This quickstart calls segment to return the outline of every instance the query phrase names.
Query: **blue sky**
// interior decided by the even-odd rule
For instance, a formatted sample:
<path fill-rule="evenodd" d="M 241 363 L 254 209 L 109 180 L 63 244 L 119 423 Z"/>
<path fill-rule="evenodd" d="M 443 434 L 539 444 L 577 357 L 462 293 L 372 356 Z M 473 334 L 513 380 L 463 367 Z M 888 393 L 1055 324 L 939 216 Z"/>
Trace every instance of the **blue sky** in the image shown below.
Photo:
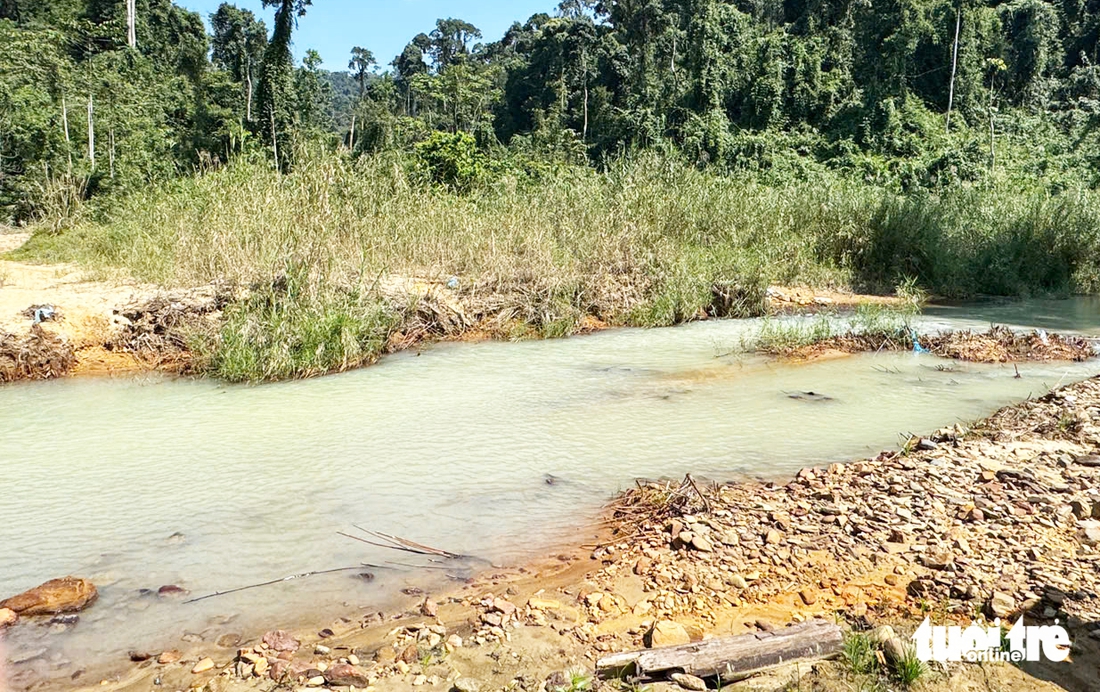
<path fill-rule="evenodd" d="M 521 21 L 538 12 L 552 12 L 558 4 L 557 0 L 314 0 L 314 4 L 300 21 L 294 40 L 294 53 L 300 59 L 307 49 L 317 49 L 324 60 L 325 69 L 346 70 L 351 48 L 357 45 L 370 49 L 380 64 L 386 66 L 418 32 L 429 33 L 438 18 L 453 17 L 468 21 L 480 28 L 486 41 L 499 39 L 513 22 Z M 178 5 L 201 13 L 206 21 L 223 0 L 175 0 Z M 262 8 L 261 0 L 229 0 L 240 7 L 251 10 L 264 18 L 270 32 L 273 12 Z"/>

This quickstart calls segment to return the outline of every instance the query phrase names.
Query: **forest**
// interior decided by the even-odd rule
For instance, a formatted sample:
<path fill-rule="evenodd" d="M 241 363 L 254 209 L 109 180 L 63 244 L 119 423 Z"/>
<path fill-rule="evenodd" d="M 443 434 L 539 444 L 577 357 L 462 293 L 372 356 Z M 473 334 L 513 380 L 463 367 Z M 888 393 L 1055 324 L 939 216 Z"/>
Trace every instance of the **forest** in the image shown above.
<path fill-rule="evenodd" d="M 136 277 L 168 285 L 226 280 L 245 285 L 289 276 L 301 279 L 293 312 L 262 302 L 222 344 L 250 342 L 278 327 L 275 343 L 322 313 L 335 320 L 338 339 L 357 344 L 334 315 L 359 315 L 372 351 L 402 318 L 379 308 L 379 276 L 460 277 L 462 290 L 506 296 L 513 318 L 532 334 L 571 334 L 590 316 L 611 324 L 659 325 L 753 310 L 730 309 L 728 295 L 756 295 L 772 281 L 889 292 L 904 283 L 946 297 L 1049 295 L 1096 292 L 1100 285 L 1100 131 L 1100 5 L 1094 0 L 568 0 L 491 38 L 458 17 L 430 20 L 396 57 L 376 55 L 367 44 L 335 58 L 347 71 L 327 71 L 317 50 L 292 51 L 296 29 L 309 20 L 313 0 L 263 0 L 275 12 L 272 25 L 227 2 L 207 19 L 165 0 L 0 0 L 0 222 L 29 225 L 36 235 L 21 257 L 124 268 Z"/>
<path fill-rule="evenodd" d="M 805 176 L 808 169 L 822 168 L 903 190 L 982 182 L 999 164 L 1020 175 L 1046 178 L 1051 187 L 1095 183 L 1096 113 L 1100 90 L 1100 9 L 1088 0 L 977 2 L 973 0 L 899 0 L 880 4 L 850 0 L 636 0 L 596 2 L 565 0 L 554 14 L 536 14 L 492 41 L 462 19 L 439 19 L 432 31 L 414 36 L 399 56 L 375 56 L 368 46 L 352 49 L 348 72 L 326 73 L 313 49 L 296 66 L 290 52 L 295 26 L 308 19 L 311 0 L 264 0 L 276 9 L 273 27 L 227 2 L 211 16 L 209 34 L 201 17 L 166 0 L 1 0 L 0 13 L 0 201 L 9 216 L 29 219 L 61 176 L 76 175 L 91 195 L 138 186 L 225 163 L 243 153 L 262 149 L 288 171 L 298 143 L 314 139 L 360 152 L 409 151 L 428 142 L 467 154 L 446 177 L 461 182 L 508 148 L 540 158 L 598 165 L 634 152 L 653 149 L 700 167 Z M 134 6 L 133 40 L 127 13 Z"/>

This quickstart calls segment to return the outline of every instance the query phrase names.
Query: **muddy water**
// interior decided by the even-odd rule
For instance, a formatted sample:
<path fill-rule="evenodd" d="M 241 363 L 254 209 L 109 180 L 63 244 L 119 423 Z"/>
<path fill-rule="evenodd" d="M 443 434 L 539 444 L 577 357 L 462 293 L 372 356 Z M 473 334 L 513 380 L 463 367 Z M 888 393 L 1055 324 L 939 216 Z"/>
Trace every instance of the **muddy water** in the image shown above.
<path fill-rule="evenodd" d="M 268 626 L 327 622 L 339 614 L 392 609 L 402 587 L 434 587 L 463 571 L 414 568 L 432 565 L 423 558 L 379 549 L 336 535 L 359 525 L 499 562 L 518 560 L 564 541 L 579 542 L 578 530 L 610 495 L 639 476 L 776 477 L 806 465 L 845 460 L 896 446 L 901 436 L 979 417 L 1001 406 L 1098 372 L 1097 364 L 1023 364 L 1017 380 L 1011 367 L 965 365 L 912 354 L 866 355 L 804 365 L 776 364 L 737 351 L 753 322 L 725 321 L 652 331 L 623 330 L 569 340 L 512 344 L 449 345 L 390 358 L 370 369 L 312 381 L 253 387 L 160 378 L 70 381 L 0 387 L 0 593 L 7 595 L 66 574 L 85 576 L 101 586 L 101 600 L 73 626 L 27 623 L 10 633 L 7 658 L 19 661 L 17 682 L 72 675 L 93 662 L 123 661 L 127 650 L 185 649 L 230 633 L 251 636 Z M 379 566 L 283 583 L 191 604 L 149 593 L 165 585 L 179 585 L 197 596 L 309 571 L 359 565 L 365 561 Z M 1100 314 L 1069 303 L 1042 307 L 1042 326 L 1100 333 Z M 928 317 L 922 329 L 987 324 L 989 314 L 955 308 Z M 1026 307 L 1001 320 L 1028 325 Z"/>

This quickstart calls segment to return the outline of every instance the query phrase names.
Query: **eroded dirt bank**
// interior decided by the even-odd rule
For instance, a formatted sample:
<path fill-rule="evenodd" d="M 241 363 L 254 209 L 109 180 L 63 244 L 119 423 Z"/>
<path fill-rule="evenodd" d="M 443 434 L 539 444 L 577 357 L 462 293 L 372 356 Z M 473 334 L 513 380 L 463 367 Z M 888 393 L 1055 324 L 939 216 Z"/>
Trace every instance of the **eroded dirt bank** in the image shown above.
<path fill-rule="evenodd" d="M 1004 663 L 933 665 L 913 687 L 926 690 L 1100 690 L 1100 384 L 1098 377 L 1001 411 L 969 428 L 955 426 L 911 443 L 906 451 L 844 465 L 804 470 L 787 483 L 711 484 L 699 479 L 643 483 L 619 496 L 608 508 L 604 523 L 583 533 L 572 550 L 522 567 L 495 569 L 448 593 L 408 594 L 398 612 L 351 614 L 301 631 L 254 632 L 242 638 L 183 642 L 173 651 L 134 652 L 135 664 L 109 660 L 71 680 L 36 682 L 15 670 L 14 685 L 39 689 L 176 690 L 203 689 L 215 692 L 304 688 L 397 690 L 428 689 L 551 691 L 570 688 L 568 669 L 591 672 L 599 655 L 661 643 L 759 631 L 818 616 L 837 620 L 853 631 L 889 623 L 902 633 L 911 632 L 926 615 L 941 624 L 1025 615 L 1030 623 L 1067 623 L 1074 643 L 1071 662 L 1016 666 Z M 840 660 L 775 671 L 728 688 L 750 690 L 841 690 L 901 688 L 888 674 L 858 674 Z M 590 685 L 629 690 L 632 684 L 607 681 Z"/>

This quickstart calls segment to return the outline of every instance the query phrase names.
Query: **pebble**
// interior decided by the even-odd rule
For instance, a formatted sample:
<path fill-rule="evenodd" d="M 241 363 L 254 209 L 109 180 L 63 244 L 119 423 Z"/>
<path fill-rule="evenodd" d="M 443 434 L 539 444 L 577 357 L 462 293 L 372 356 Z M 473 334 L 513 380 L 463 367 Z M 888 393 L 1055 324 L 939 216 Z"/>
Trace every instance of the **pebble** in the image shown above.
<path fill-rule="evenodd" d="M 178 662 L 182 659 L 182 653 L 177 650 L 170 650 L 162 653 L 158 656 L 157 662 L 162 665 L 166 665 Z"/>
<path fill-rule="evenodd" d="M 208 657 L 201 660 L 192 668 L 191 673 L 194 674 L 200 674 L 212 670 L 215 666 L 215 662 L 210 658 Z"/>
<path fill-rule="evenodd" d="M 481 688 L 481 684 L 476 679 L 468 677 L 460 677 L 453 682 L 453 689 L 457 692 L 480 692 Z"/>

